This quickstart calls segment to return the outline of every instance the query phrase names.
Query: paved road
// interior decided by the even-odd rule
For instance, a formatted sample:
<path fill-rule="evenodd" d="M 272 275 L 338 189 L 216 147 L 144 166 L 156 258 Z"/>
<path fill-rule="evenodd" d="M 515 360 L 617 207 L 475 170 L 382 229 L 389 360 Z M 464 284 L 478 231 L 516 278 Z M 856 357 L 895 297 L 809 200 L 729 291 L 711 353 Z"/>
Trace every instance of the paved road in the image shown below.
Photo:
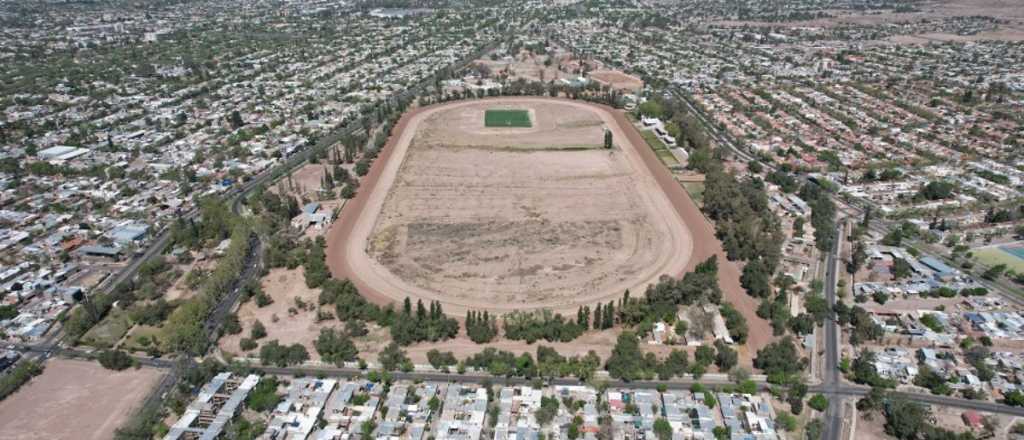
<path fill-rule="evenodd" d="M 889 391 L 889 395 L 928 405 L 935 405 L 967 409 L 996 414 L 1003 414 L 1024 417 L 1024 407 L 1016 407 L 988 401 L 965 399 L 947 396 L 940 396 L 924 393 L 911 392 Z M 826 389 L 821 386 L 809 386 L 809 392 L 818 392 L 829 395 L 836 396 L 859 397 L 865 396 L 870 392 L 870 388 L 856 385 L 841 385 L 832 389 Z"/>
<path fill-rule="evenodd" d="M 823 388 L 830 393 L 841 385 L 841 379 L 839 375 L 839 350 L 840 334 L 839 327 L 835 314 L 830 312 L 824 323 L 825 335 L 825 365 L 823 373 Z M 843 221 L 838 221 L 836 227 L 837 231 L 833 246 L 826 259 L 827 266 L 826 271 L 825 292 L 830 308 L 834 307 L 836 303 L 836 292 L 838 269 L 838 255 L 843 235 Z M 824 440 L 838 440 L 842 431 L 842 400 L 839 395 L 833 395 L 826 411 L 826 425 L 824 435 Z"/>
<path fill-rule="evenodd" d="M 970 400 L 946 396 L 938 396 L 922 393 L 890 392 L 895 396 L 930 405 L 939 405 L 973 410 L 997 414 L 1003 414 L 1024 417 L 1024 408 L 1009 406 L 993 402 Z M 486 374 L 472 373 L 459 374 L 455 373 L 425 372 L 393 372 L 392 377 L 400 380 L 438 381 L 451 382 L 476 383 L 490 382 L 497 384 L 526 384 L 532 381 L 520 378 L 494 377 Z M 690 389 L 696 382 L 708 386 L 724 386 L 733 384 L 726 376 L 709 374 L 696 381 L 691 379 L 676 379 L 669 381 L 640 381 L 626 382 L 615 380 L 604 381 L 611 387 L 634 389 L 654 389 L 661 385 L 669 389 Z M 353 377 L 365 375 L 366 371 L 355 368 L 315 367 L 281 367 L 252 365 L 253 369 L 267 374 L 336 377 Z M 827 386 L 823 384 L 809 386 L 809 392 L 825 394 L 830 397 L 830 402 L 842 397 L 855 398 L 864 397 L 871 389 L 865 386 L 841 384 L 836 386 Z M 135 357 L 141 365 L 155 368 L 174 369 L 181 363 L 189 364 L 190 358 L 182 361 L 174 359 Z M 53 354 L 68 358 L 93 359 L 93 353 L 87 350 L 58 348 Z M 555 385 L 579 385 L 587 383 L 573 378 L 554 378 L 546 382 Z M 16 344 L 17 348 L 30 352 L 39 352 L 44 349 L 34 345 Z M 757 380 L 760 389 L 765 389 L 769 385 L 762 379 Z"/>

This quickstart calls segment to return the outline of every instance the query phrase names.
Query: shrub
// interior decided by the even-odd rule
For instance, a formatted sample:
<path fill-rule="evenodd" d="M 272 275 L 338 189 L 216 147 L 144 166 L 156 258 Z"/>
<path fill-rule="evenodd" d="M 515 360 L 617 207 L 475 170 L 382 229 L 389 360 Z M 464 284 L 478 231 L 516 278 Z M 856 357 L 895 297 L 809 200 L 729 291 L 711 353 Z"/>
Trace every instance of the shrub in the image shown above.
<path fill-rule="evenodd" d="M 824 395 L 820 394 L 814 394 L 808 402 L 808 406 L 820 412 L 826 410 L 829 404 L 828 400 Z"/>
<path fill-rule="evenodd" d="M 267 336 L 266 330 L 264 326 L 260 321 L 256 320 L 254 322 L 250 332 L 250 339 L 257 340 Z"/>
<path fill-rule="evenodd" d="M 435 349 L 430 349 L 427 353 L 428 362 L 436 369 L 440 369 L 455 365 L 456 365 L 457 361 L 453 353 L 449 351 L 445 352 L 441 352 Z"/>
<path fill-rule="evenodd" d="M 100 364 L 105 368 L 117 371 L 123 370 L 135 365 L 135 361 L 131 356 L 120 350 L 103 350 L 97 357 Z"/>
<path fill-rule="evenodd" d="M 239 345 L 241 350 L 245 351 L 249 351 L 253 350 L 258 347 L 258 343 L 248 338 L 242 338 Z"/>

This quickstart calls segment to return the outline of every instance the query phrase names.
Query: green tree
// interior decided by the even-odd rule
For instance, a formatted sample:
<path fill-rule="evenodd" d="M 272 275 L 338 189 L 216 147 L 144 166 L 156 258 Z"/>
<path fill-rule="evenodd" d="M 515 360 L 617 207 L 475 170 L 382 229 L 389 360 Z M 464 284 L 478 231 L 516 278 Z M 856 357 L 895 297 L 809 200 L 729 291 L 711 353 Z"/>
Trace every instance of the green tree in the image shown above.
<path fill-rule="evenodd" d="M 8 372 L 0 377 L 0 400 L 4 399 L 18 390 L 23 385 L 43 372 L 43 365 L 33 360 L 26 360 L 16 364 L 14 367 L 10 368 Z"/>
<path fill-rule="evenodd" d="M 358 354 L 358 350 L 347 334 L 342 332 L 339 332 L 332 328 L 322 328 L 318 337 L 314 342 L 314 347 L 321 356 L 321 359 L 339 366 L 343 366 L 345 362 L 356 361 Z"/>
<path fill-rule="evenodd" d="M 680 319 L 676 321 L 674 327 L 674 331 L 677 336 L 681 337 L 685 336 L 688 329 L 688 323 L 684 320 Z"/>
<path fill-rule="evenodd" d="M 1013 390 L 1005 394 L 1004 397 L 1003 403 L 1007 405 L 1018 407 L 1024 406 L 1024 393 L 1017 390 Z"/>
<path fill-rule="evenodd" d="M 995 280 L 999 278 L 1006 272 L 1007 268 L 1007 264 L 998 264 L 988 268 L 982 275 L 986 279 L 991 280 Z"/>
<path fill-rule="evenodd" d="M 791 432 L 796 430 L 798 423 L 797 419 L 791 414 L 784 411 L 780 411 L 777 415 L 776 421 L 777 425 L 787 432 Z"/>
<path fill-rule="evenodd" d="M 397 343 L 393 342 L 385 347 L 378 355 L 378 360 L 380 363 L 382 368 L 387 371 L 394 371 L 406 364 L 410 362 L 406 354 Z"/>
<path fill-rule="evenodd" d="M 704 399 L 704 403 L 708 408 L 713 409 L 717 406 L 717 401 L 714 395 L 711 391 L 706 391 L 703 393 Z"/>
<path fill-rule="evenodd" d="M 613 378 L 629 381 L 642 378 L 643 372 L 643 356 L 639 348 L 638 340 L 635 334 L 631 331 L 625 330 L 617 337 L 617 342 L 606 364 L 606 369 Z"/>
<path fill-rule="evenodd" d="M 931 417 L 930 411 L 926 406 L 900 398 L 890 400 L 884 411 L 886 421 L 884 427 L 886 433 L 898 439 L 916 439 L 928 423 Z"/>
<path fill-rule="evenodd" d="M 260 347 L 260 359 L 262 364 L 267 365 L 275 365 L 279 367 L 285 367 L 303 363 L 310 359 L 306 349 L 303 345 L 296 343 L 289 346 L 280 345 L 277 340 L 271 340 Z"/>
<path fill-rule="evenodd" d="M 666 419 L 660 417 L 655 420 L 653 427 L 654 432 L 659 440 L 671 440 L 672 436 L 672 428 L 670 424 Z"/>
<path fill-rule="evenodd" d="M 790 336 L 786 336 L 782 339 L 770 344 L 758 351 L 753 363 L 755 367 L 760 369 L 770 376 L 778 374 L 786 376 L 799 372 L 803 369 L 803 364 L 799 356 L 797 349 Z"/>
<path fill-rule="evenodd" d="M 373 440 L 373 432 L 376 428 L 376 423 L 373 419 L 368 419 L 363 422 L 360 426 L 360 430 L 361 440 Z"/>
<path fill-rule="evenodd" d="M 742 285 L 747 291 L 747 293 L 754 297 L 765 298 L 771 295 L 771 275 L 760 260 L 754 260 L 747 263 L 744 267 L 740 280 Z"/>
<path fill-rule="evenodd" d="M 713 434 L 716 440 L 727 440 L 731 438 L 731 428 L 727 426 L 715 426 L 713 429 Z"/>
<path fill-rule="evenodd" d="M 710 346 L 706 345 L 702 345 L 697 347 L 694 358 L 697 363 L 705 367 L 710 365 L 715 359 L 715 353 L 714 349 Z"/>
<path fill-rule="evenodd" d="M 540 407 L 536 410 L 534 415 L 536 420 L 541 426 L 545 426 L 551 423 L 551 422 L 557 414 L 560 403 L 557 398 L 552 396 L 542 396 Z"/>
<path fill-rule="evenodd" d="M 259 320 L 255 320 L 253 324 L 250 331 L 250 338 L 254 340 L 258 340 L 263 338 L 267 336 L 267 331 L 263 324 Z"/>
<path fill-rule="evenodd" d="M 919 197 L 928 200 L 937 200 L 946 199 L 951 198 L 954 187 L 951 182 L 941 181 L 931 181 L 921 188 L 918 194 Z"/>
<path fill-rule="evenodd" d="M 824 395 L 820 394 L 814 394 L 808 402 L 808 406 L 820 412 L 825 411 L 829 404 L 828 400 Z"/>
<path fill-rule="evenodd" d="M 125 352 L 120 350 L 102 350 L 97 357 L 100 364 L 105 368 L 117 371 L 123 370 L 135 365 L 135 360 Z"/>
<path fill-rule="evenodd" d="M 225 319 L 223 326 L 225 333 L 233 335 L 239 334 L 243 331 L 237 313 L 229 313 Z"/>
<path fill-rule="evenodd" d="M 17 317 L 19 313 L 16 306 L 12 305 L 0 305 L 0 321 L 8 320 Z"/>
<path fill-rule="evenodd" d="M 805 440 L 821 440 L 823 437 L 824 427 L 824 423 L 819 419 L 815 419 L 808 423 L 805 429 Z"/>
<path fill-rule="evenodd" d="M 719 371 L 728 371 L 734 367 L 738 362 L 738 353 L 730 347 L 722 340 L 720 339 L 715 341 L 715 347 L 717 351 L 717 354 L 715 358 L 715 364 L 719 367 Z"/>
<path fill-rule="evenodd" d="M 250 409 L 257 412 L 264 412 L 269 411 L 276 407 L 280 401 L 282 396 L 277 393 L 279 383 L 275 376 L 268 375 L 261 378 L 259 382 L 248 395 L 246 399 L 246 406 Z"/>
<path fill-rule="evenodd" d="M 638 110 L 640 114 L 646 116 L 656 118 L 661 118 L 664 113 L 664 109 L 662 105 L 658 102 L 654 100 L 649 99 L 638 106 Z"/>
<path fill-rule="evenodd" d="M 749 329 L 746 318 L 730 303 L 724 302 L 720 307 L 720 312 L 724 319 L 728 330 L 733 341 L 738 344 L 745 344 L 749 333 Z"/>
<path fill-rule="evenodd" d="M 237 129 L 245 125 L 242 119 L 238 110 L 233 110 L 230 116 L 230 122 L 233 128 Z"/>
<path fill-rule="evenodd" d="M 352 184 L 346 184 L 342 189 L 340 193 L 340 197 L 344 199 L 353 199 L 356 195 L 356 190 Z"/>

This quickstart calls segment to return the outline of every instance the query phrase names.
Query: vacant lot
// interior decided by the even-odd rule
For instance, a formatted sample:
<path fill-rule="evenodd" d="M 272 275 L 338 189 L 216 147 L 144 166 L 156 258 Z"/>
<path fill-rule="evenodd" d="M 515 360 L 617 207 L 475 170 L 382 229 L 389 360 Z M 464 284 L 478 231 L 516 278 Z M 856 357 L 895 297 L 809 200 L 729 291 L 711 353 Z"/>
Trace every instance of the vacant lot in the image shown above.
<path fill-rule="evenodd" d="M 267 330 L 267 336 L 257 341 L 261 345 L 270 340 L 277 340 L 284 345 L 298 343 L 306 346 L 308 352 L 315 358 L 316 351 L 312 345 L 318 334 L 321 327 L 316 321 L 316 310 L 320 289 L 307 288 L 302 267 L 300 267 L 295 269 L 279 268 L 272 269 L 260 281 L 262 289 L 272 298 L 273 303 L 263 307 L 258 307 L 255 300 L 246 301 L 237 311 L 243 332 L 237 335 L 226 335 L 220 339 L 219 345 L 224 351 L 232 353 L 242 353 L 240 342 L 242 338 L 249 337 L 254 324 L 258 319 Z M 258 349 L 246 355 L 258 355 Z M 337 324 L 337 321 L 329 321 L 324 324 Z"/>
<path fill-rule="evenodd" d="M 52 359 L 47 363 L 43 374 L 35 378 L 21 390 L 0 403 L 0 438 L 9 440 L 52 439 L 105 440 L 112 438 L 116 429 L 124 423 L 159 379 L 161 372 L 153 369 L 131 369 L 120 372 L 106 370 L 97 363 L 74 360 Z"/>
<path fill-rule="evenodd" d="M 396 302 L 407 296 L 444 302 L 448 313 L 462 315 L 466 309 L 510 310 L 545 308 L 572 312 L 580 305 L 620 298 L 625 290 L 641 291 L 663 274 L 680 275 L 686 266 L 693 246 L 689 231 L 635 150 L 648 146 L 630 144 L 612 116 L 598 107 L 575 102 L 530 98 L 462 102 L 432 107 L 415 115 L 401 136 L 357 220 L 350 211 L 341 214 L 356 223 L 342 250 L 329 249 L 332 268 L 344 263 L 360 284 Z M 531 128 L 509 129 L 484 127 L 484 112 L 499 107 L 529 110 L 535 123 Z M 604 126 L 610 126 L 621 149 L 602 149 Z"/>
<path fill-rule="evenodd" d="M 553 58 L 543 54 L 534 55 L 524 49 L 513 57 L 492 60 L 488 58 L 477 60 L 474 64 L 486 67 L 490 72 L 490 76 L 495 77 L 501 75 L 506 75 L 512 80 L 521 78 L 530 81 L 549 82 L 564 78 L 571 78 L 577 76 L 574 72 L 579 66 L 572 58 L 571 54 L 559 49 L 555 49 Z"/>
<path fill-rule="evenodd" d="M 622 90 L 632 92 L 638 92 L 643 89 L 644 83 L 640 78 L 615 70 L 595 70 L 588 73 L 590 78 L 617 90 Z"/>
<path fill-rule="evenodd" d="M 528 128 L 532 126 L 530 119 L 529 112 L 525 110 L 495 110 L 487 110 L 485 114 L 485 127 L 523 127 Z"/>

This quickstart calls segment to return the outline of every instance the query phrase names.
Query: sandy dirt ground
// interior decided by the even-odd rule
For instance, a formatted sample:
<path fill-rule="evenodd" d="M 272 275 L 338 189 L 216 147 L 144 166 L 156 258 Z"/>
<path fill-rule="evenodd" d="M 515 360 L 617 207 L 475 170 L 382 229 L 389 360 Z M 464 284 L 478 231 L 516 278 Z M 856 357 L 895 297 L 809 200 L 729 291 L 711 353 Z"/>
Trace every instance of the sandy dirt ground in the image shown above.
<path fill-rule="evenodd" d="M 319 291 L 306 288 L 301 267 L 291 270 L 281 268 L 272 270 L 262 281 L 263 288 L 274 299 L 274 303 L 263 308 L 257 308 L 254 301 L 247 302 L 238 313 L 244 331 L 238 335 L 224 335 L 219 342 L 222 352 L 253 357 L 258 356 L 258 349 L 244 354 L 239 347 L 240 340 L 249 335 L 253 324 L 257 319 L 263 323 L 267 331 L 267 336 L 258 342 L 262 343 L 275 339 L 286 345 L 298 343 L 306 347 L 312 361 L 319 361 L 320 357 L 313 344 L 322 328 L 332 328 L 343 329 L 345 323 L 335 320 L 315 322 L 316 310 L 304 310 L 295 315 L 289 315 L 288 309 L 294 306 L 294 298 L 297 296 L 314 305 Z M 535 353 L 538 345 L 553 347 L 564 356 L 585 355 L 592 349 L 605 361 L 609 356 L 621 329 L 615 329 L 588 332 L 570 343 L 551 343 L 543 340 L 531 344 L 499 337 L 487 344 L 478 344 L 471 341 L 461 328 L 457 338 L 434 343 L 420 343 L 404 348 L 412 361 L 418 364 L 428 364 L 427 352 L 433 349 L 453 352 L 458 359 L 463 359 L 490 347 L 519 354 L 524 352 Z M 376 361 L 378 354 L 392 339 L 387 328 L 382 328 L 371 322 L 367 324 L 369 335 L 353 339 L 363 360 Z M 663 359 L 673 349 L 688 351 L 692 357 L 696 347 L 656 345 L 643 343 L 640 348 L 645 352 L 651 352 Z M 278 322 L 271 321 L 275 313 L 279 318 Z"/>
<path fill-rule="evenodd" d="M 649 148 L 634 149 L 643 162 L 688 228 L 695 244 L 685 270 L 692 270 L 696 264 L 713 255 L 718 256 L 720 285 L 727 300 L 734 304 L 747 319 L 750 327 L 750 336 L 747 344 L 740 348 L 741 358 L 747 366 L 754 354 L 773 339 L 769 323 L 756 316 L 757 300 L 746 294 L 739 282 L 740 268 L 737 264 L 727 261 L 720 243 L 715 236 L 713 226 L 702 214 L 687 194 Z M 392 303 L 396 293 L 383 293 L 376 286 L 368 284 L 358 277 L 345 253 L 345 246 L 370 198 L 389 163 L 399 162 L 388 160 L 400 144 L 409 142 L 413 131 L 409 129 L 410 122 L 423 113 L 437 107 L 427 107 L 410 112 L 403 116 L 396 127 L 397 136 L 392 137 L 362 183 L 360 194 L 346 205 L 339 220 L 335 222 L 328 234 L 328 263 L 335 277 L 352 279 L 364 296 L 380 304 Z M 613 118 L 616 142 L 627 141 L 631 145 L 644 145 L 644 141 L 623 113 L 603 106 L 593 106 L 604 110 Z M 450 309 L 445 309 L 449 314 L 462 315 Z M 679 277 L 684 271 L 671 274 Z M 398 290 L 402 294 L 408 291 Z"/>
<path fill-rule="evenodd" d="M 888 440 L 894 438 L 887 435 L 884 430 L 885 416 L 877 410 L 866 417 L 864 412 L 858 412 L 855 439 L 874 440 Z M 962 414 L 964 410 L 957 408 L 938 406 L 930 406 L 934 420 L 933 425 L 957 433 L 972 431 L 963 421 Z M 1008 432 L 1014 421 L 1012 416 L 1000 415 L 980 412 L 981 417 L 991 417 L 997 427 L 993 438 L 1000 439 L 1008 439 Z M 979 435 L 979 431 L 974 431 L 975 436 Z"/>
<path fill-rule="evenodd" d="M 273 300 L 272 304 L 259 308 L 253 299 L 247 302 L 237 311 L 243 329 L 242 333 L 235 335 L 224 335 L 220 341 L 221 350 L 232 353 L 242 353 L 239 344 L 242 338 L 249 337 L 253 323 L 258 319 L 267 330 L 267 336 L 259 340 L 260 344 L 267 341 L 276 339 L 283 345 L 298 343 L 303 344 L 314 360 L 318 357 L 312 343 L 316 338 L 322 325 L 316 322 L 316 310 L 320 289 L 311 289 L 306 286 L 303 269 L 300 267 L 295 269 L 279 268 L 271 269 L 268 275 L 261 279 L 261 287 Z M 314 310 L 301 310 L 297 308 L 295 298 L 299 298 L 305 303 L 313 305 Z M 289 312 L 289 308 L 295 308 L 297 313 L 293 315 Z"/>
<path fill-rule="evenodd" d="M 104 369 L 98 363 L 73 360 L 51 359 L 47 363 L 43 374 L 35 378 L 20 390 L 0 403 L 0 438 L 10 440 L 47 439 L 106 440 L 112 438 L 116 429 L 124 423 L 161 376 L 160 370 L 141 368 L 116 372 Z"/>
<path fill-rule="evenodd" d="M 964 43 L 968 42 L 991 41 L 996 41 L 1015 42 L 1024 41 L 1024 25 L 1010 26 L 1001 25 L 999 28 L 993 31 L 985 31 L 970 35 L 961 35 L 946 33 L 928 33 L 913 35 L 900 35 L 891 37 L 885 40 L 892 43 L 902 45 L 923 45 L 932 43 L 955 42 Z"/>
<path fill-rule="evenodd" d="M 958 304 L 963 302 L 963 298 L 909 298 L 905 299 L 898 299 L 886 301 L 885 305 L 881 305 L 873 301 L 866 302 L 859 305 L 866 310 L 872 312 L 911 312 L 923 310 L 934 310 L 941 306 L 951 310 Z"/>
<path fill-rule="evenodd" d="M 317 194 L 322 186 L 322 180 L 327 166 L 323 164 L 306 164 L 293 172 L 290 179 L 287 177 L 283 178 L 269 189 L 275 193 L 280 194 L 283 190 L 295 196 L 301 197 L 305 196 L 310 199 L 315 199 Z"/>
<path fill-rule="evenodd" d="M 548 55 L 533 55 L 524 49 L 510 61 L 502 59 L 497 60 L 485 59 L 475 60 L 476 64 L 487 66 L 491 71 L 491 76 L 496 77 L 503 72 L 507 72 L 511 79 L 523 78 L 529 81 L 539 81 L 548 82 L 564 78 L 570 78 L 575 77 L 567 67 L 564 72 L 557 67 L 562 64 L 567 64 L 572 55 L 561 50 L 557 50 L 550 66 L 545 66 Z"/>
<path fill-rule="evenodd" d="M 109 276 L 110 273 L 120 270 L 121 265 L 114 266 L 98 265 L 85 268 L 81 271 L 76 273 L 69 278 L 68 283 L 86 288 L 92 288 L 98 285 Z"/>
<path fill-rule="evenodd" d="M 619 132 L 617 139 L 626 139 L 609 114 L 583 103 L 529 98 L 463 102 L 433 107 L 417 114 L 400 137 L 376 187 L 362 186 L 370 197 L 342 251 L 354 275 L 397 302 L 408 295 L 418 299 L 443 301 L 447 312 L 461 317 L 467 309 L 487 309 L 497 312 L 543 308 L 572 313 L 580 305 L 618 298 L 626 289 L 641 290 L 664 274 L 680 275 L 694 246 L 684 223 L 648 173 L 634 146 L 624 141 L 621 149 L 607 150 L 600 147 L 604 124 Z M 534 126 L 517 133 L 514 145 L 527 145 L 527 150 L 506 148 L 510 129 L 484 129 L 483 111 L 496 107 L 524 107 L 533 113 Z M 581 143 L 598 147 L 579 150 Z M 333 249 L 328 249 L 332 259 L 337 259 Z"/>
<path fill-rule="evenodd" d="M 262 343 L 275 339 L 285 345 L 299 343 L 306 347 L 312 361 L 319 361 L 320 357 L 313 344 L 322 328 L 332 328 L 343 329 L 345 323 L 335 320 L 315 322 L 316 310 L 301 310 L 297 315 L 289 315 L 288 309 L 294 306 L 294 298 L 297 296 L 314 305 L 319 291 L 305 287 L 302 268 L 292 269 L 273 269 L 262 281 L 263 288 L 274 299 L 274 303 L 263 308 L 257 308 L 253 301 L 247 302 L 238 313 L 244 331 L 238 335 L 225 335 L 220 340 L 220 349 L 226 353 L 258 358 L 258 348 L 250 352 L 242 352 L 239 346 L 240 339 L 249 335 L 253 324 L 257 319 L 264 323 L 268 336 L 258 341 Z M 428 364 L 427 352 L 433 349 L 452 352 L 459 359 L 464 359 L 490 347 L 519 354 L 524 352 L 535 353 L 539 344 L 554 348 L 564 356 L 583 356 L 593 349 L 604 361 L 610 356 L 620 329 L 587 332 L 570 343 L 553 343 L 541 340 L 532 344 L 506 339 L 500 336 L 490 343 L 478 344 L 470 340 L 461 327 L 456 338 L 445 341 L 420 343 L 404 348 L 412 361 L 418 364 Z M 376 361 L 378 354 L 392 339 L 388 329 L 367 322 L 368 335 L 352 339 L 359 350 L 361 360 Z M 692 357 L 696 347 L 659 345 L 641 343 L 641 349 L 663 358 L 673 349 L 687 351 Z M 279 317 L 278 323 L 272 322 L 275 314 Z M 744 365 L 750 366 L 749 358 Z M 711 366 L 709 371 L 713 371 L 715 367 Z"/>
<path fill-rule="evenodd" d="M 284 177 L 268 189 L 276 194 L 284 193 L 297 198 L 301 204 L 305 201 L 318 201 L 324 209 L 332 209 L 340 205 L 341 201 L 335 197 L 331 197 L 325 200 L 320 200 L 325 194 L 322 190 L 322 180 L 327 170 L 334 166 L 321 163 L 316 164 L 306 164 L 293 172 L 290 178 Z M 353 163 L 339 165 L 349 171 L 350 175 L 355 176 Z M 342 185 L 337 183 L 334 192 L 340 191 Z"/>
<path fill-rule="evenodd" d="M 201 261 L 196 260 L 191 263 L 176 265 L 175 268 L 182 273 L 167 290 L 164 296 L 167 301 L 172 301 L 180 299 L 186 299 L 194 296 L 195 291 L 188 288 L 186 284 L 186 279 L 190 271 L 197 269 L 208 271 L 212 269 L 217 260 L 209 258 Z"/>
<path fill-rule="evenodd" d="M 846 10 L 836 10 L 828 11 L 833 17 L 810 20 L 783 22 L 764 22 L 720 20 L 711 22 L 712 25 L 736 26 L 748 26 L 793 28 L 814 27 L 826 28 L 848 26 L 869 26 L 920 22 L 930 20 L 941 20 L 959 17 L 990 17 L 1000 20 L 995 29 L 982 31 L 972 35 L 959 35 L 941 32 L 914 34 L 896 35 L 884 39 L 865 43 L 865 45 L 924 45 L 932 43 L 955 42 L 999 41 L 1017 42 L 1024 41 L 1024 3 L 1017 0 L 935 0 L 914 5 L 920 11 L 914 12 L 896 13 L 890 11 L 863 13 Z"/>
<path fill-rule="evenodd" d="M 638 92 L 643 88 L 644 84 L 640 78 L 615 70 L 597 70 L 589 72 L 588 77 L 617 90 L 623 90 L 633 92 Z"/>
<path fill-rule="evenodd" d="M 460 333 L 457 338 L 435 343 L 422 343 L 404 348 L 410 359 L 416 364 L 428 364 L 427 352 L 434 348 L 440 351 L 451 351 L 457 359 L 464 359 L 482 351 L 489 347 L 518 354 L 528 352 L 535 356 L 538 345 L 554 348 L 563 356 L 584 356 L 592 350 L 605 362 L 610 355 L 619 333 L 619 329 L 608 330 L 587 332 L 575 340 L 568 343 L 540 341 L 530 344 L 520 341 L 514 341 L 499 337 L 487 344 L 477 344 L 470 340 L 464 333 Z M 390 341 L 386 328 L 374 331 L 365 337 L 357 338 L 355 342 L 360 351 L 360 358 L 371 361 L 377 361 L 377 355 Z M 640 343 L 640 349 L 645 353 L 649 352 L 654 353 L 661 359 L 665 358 L 672 349 L 687 351 L 692 359 L 696 348 L 679 345 L 673 346 Z M 713 371 L 716 367 L 712 364 L 708 371 Z"/>
<path fill-rule="evenodd" d="M 993 17 L 1005 21 L 1012 26 L 1019 24 L 1019 20 L 1024 19 L 1024 4 L 1016 0 L 938 0 L 916 4 L 917 12 L 873 11 L 869 13 L 864 13 L 847 10 L 825 10 L 833 17 L 815 19 L 783 22 L 773 22 L 718 20 L 709 22 L 710 25 L 780 27 L 831 27 L 851 25 L 874 25 L 896 23 L 911 23 L 923 20 L 979 16 Z"/>

